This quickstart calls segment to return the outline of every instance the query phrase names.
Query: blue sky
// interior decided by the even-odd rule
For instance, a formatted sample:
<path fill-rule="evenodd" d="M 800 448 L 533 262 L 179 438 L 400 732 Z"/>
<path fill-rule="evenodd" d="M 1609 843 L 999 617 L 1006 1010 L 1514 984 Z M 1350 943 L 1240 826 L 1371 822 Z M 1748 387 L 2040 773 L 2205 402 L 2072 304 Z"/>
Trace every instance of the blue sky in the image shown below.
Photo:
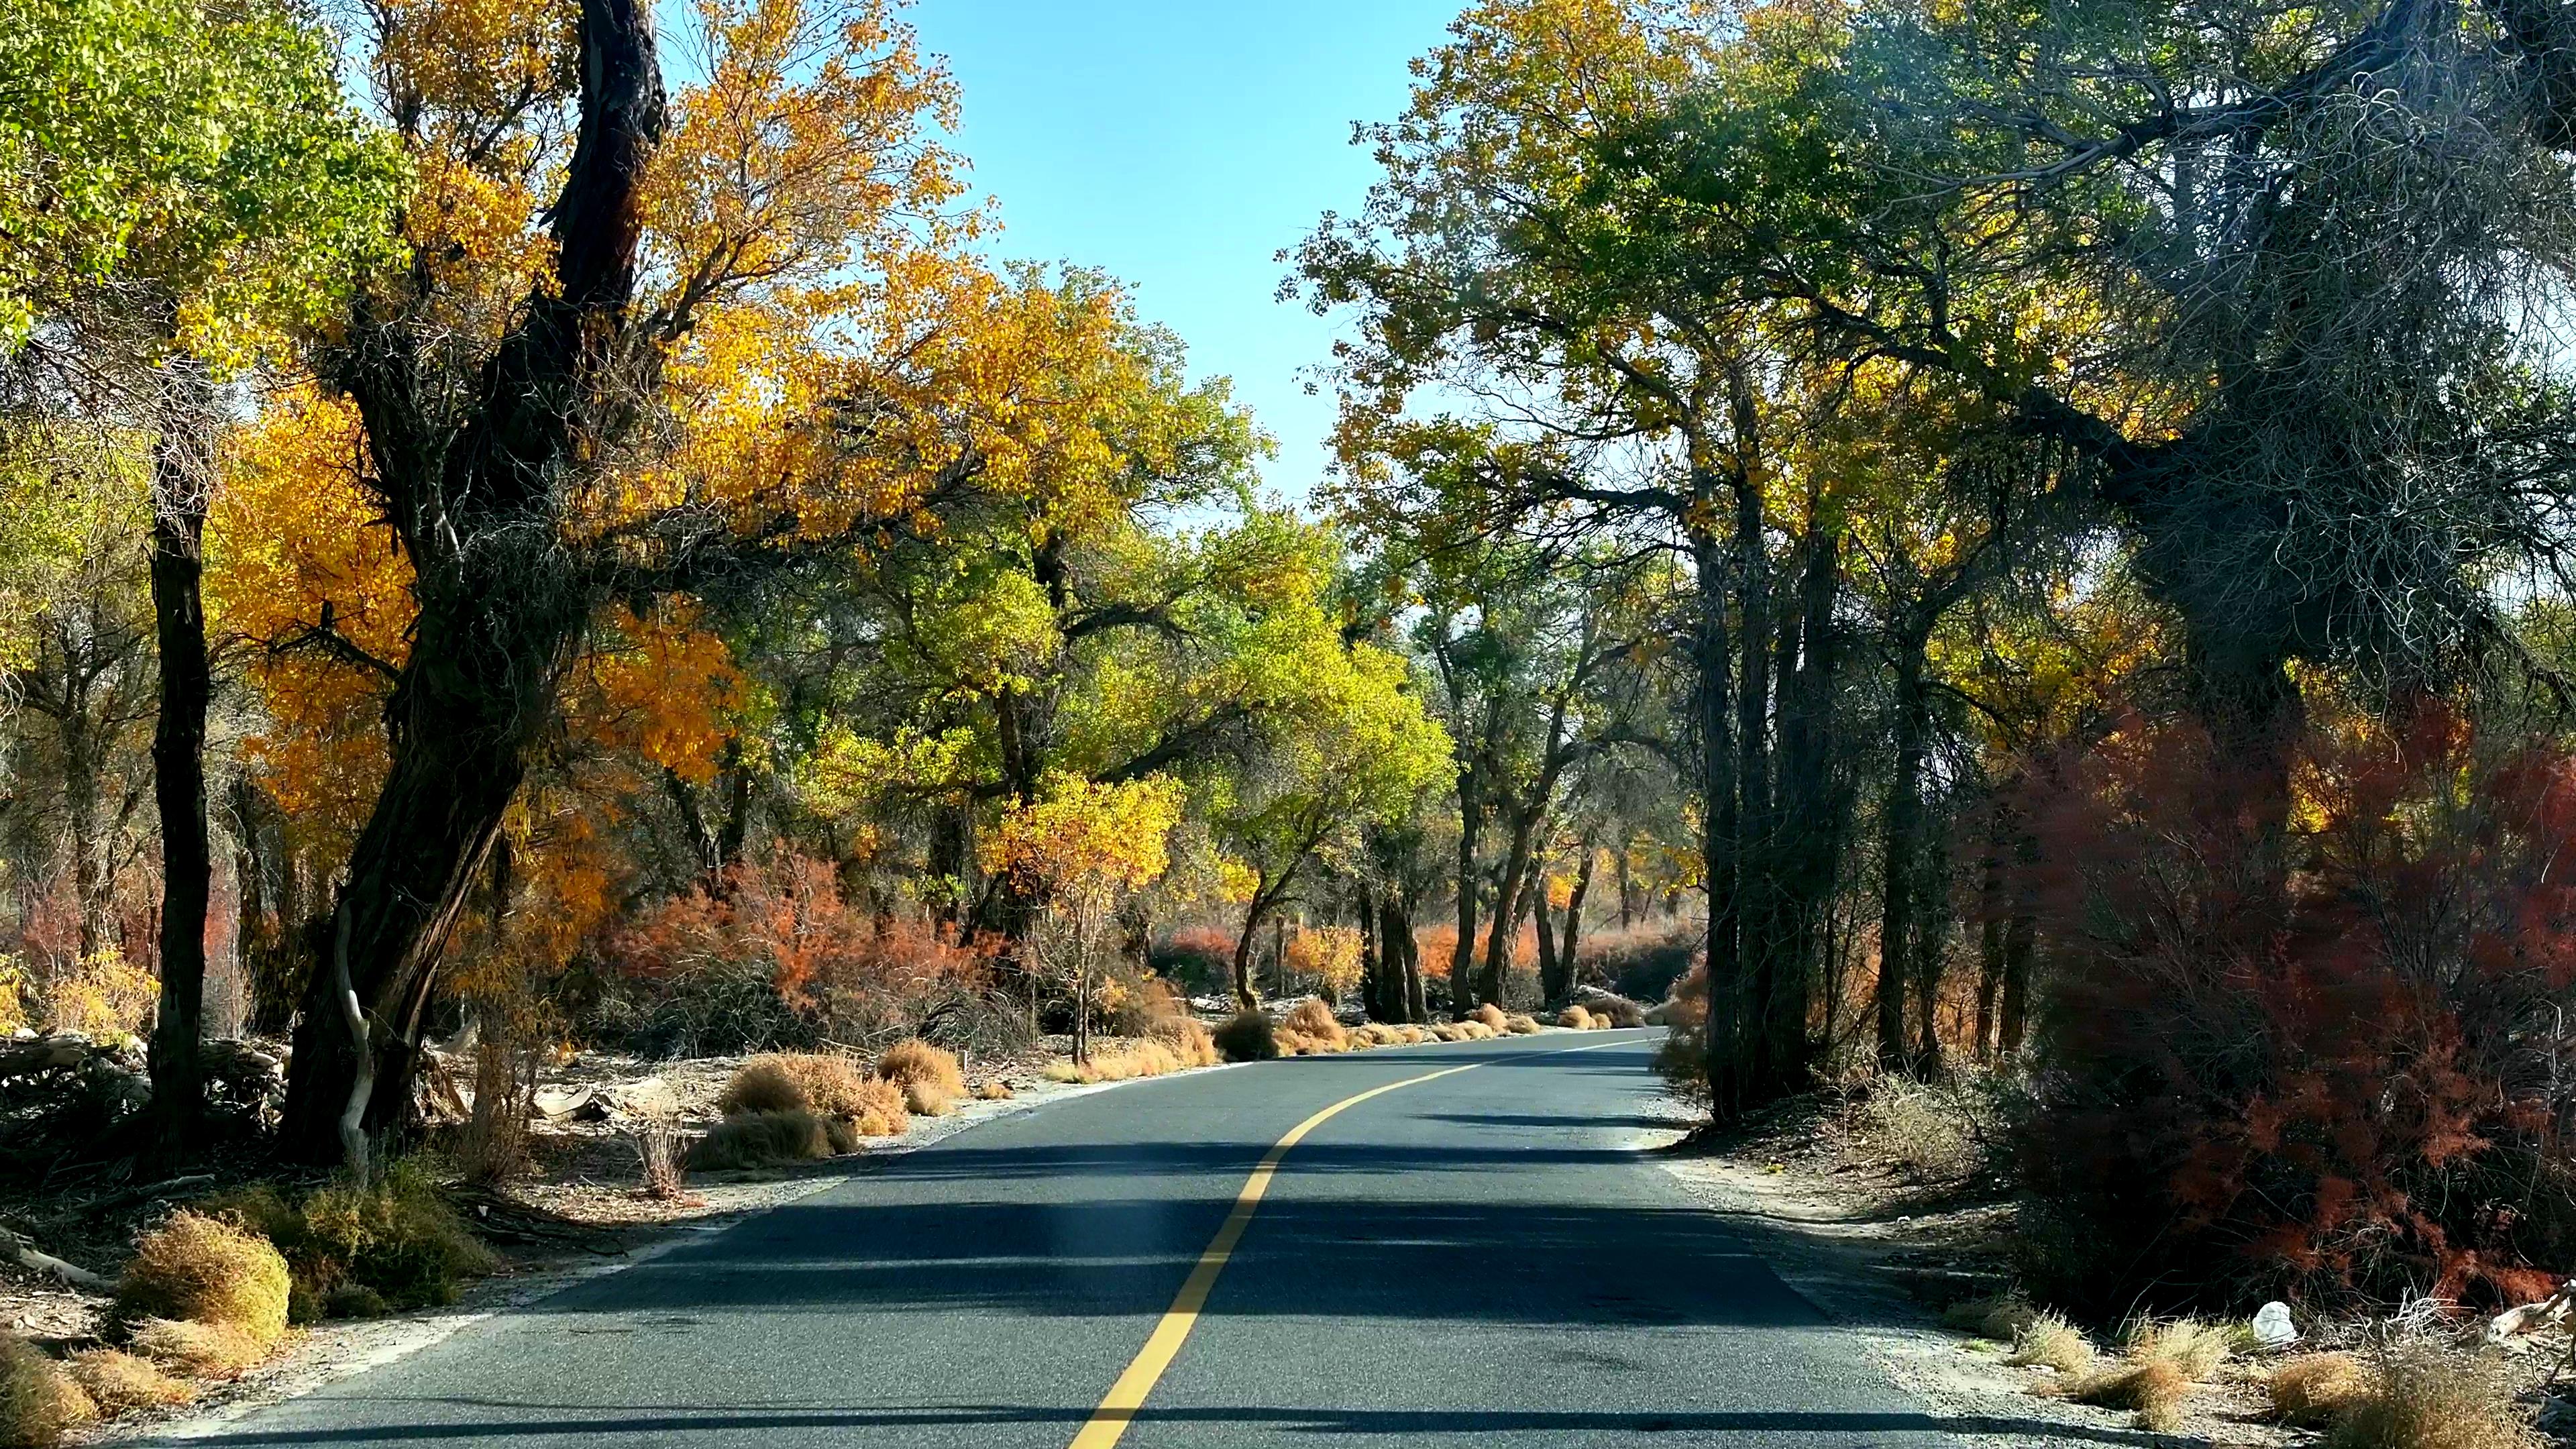
<path fill-rule="evenodd" d="M 1143 316 L 1171 326 L 1189 343 L 1192 374 L 1225 373 L 1281 446 L 1265 473 L 1273 490 L 1301 498 L 1323 472 L 1331 399 L 1304 396 L 1298 370 L 1326 359 L 1334 324 L 1272 299 L 1285 269 L 1273 256 L 1305 235 L 1325 209 L 1354 210 L 1375 172 L 1365 149 L 1348 145 L 1351 121 L 1391 119 L 1408 96 L 1407 61 L 1438 44 L 1464 0 L 1052 0 L 923 0 L 910 14 L 926 49 L 946 57 L 964 92 L 960 146 L 974 161 L 973 190 L 998 197 L 1005 229 L 993 248 L 1001 256 L 1097 266 L 1131 284 Z"/>

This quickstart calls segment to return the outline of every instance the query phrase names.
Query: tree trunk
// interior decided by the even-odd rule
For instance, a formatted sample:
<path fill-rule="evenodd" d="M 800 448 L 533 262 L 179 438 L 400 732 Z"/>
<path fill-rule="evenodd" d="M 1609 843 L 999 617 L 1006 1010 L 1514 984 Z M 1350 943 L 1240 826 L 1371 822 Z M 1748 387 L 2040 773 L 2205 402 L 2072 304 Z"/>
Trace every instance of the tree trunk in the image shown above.
<path fill-rule="evenodd" d="M 1546 902 L 1542 891 L 1533 916 L 1535 927 L 1541 1001 L 1554 1000 L 1550 992 L 1562 973 L 1556 941 L 1556 933 L 1552 909 Z"/>
<path fill-rule="evenodd" d="M 1703 803 L 1703 866 L 1709 900 L 1706 953 L 1709 1011 L 1706 1035 L 1706 1069 L 1715 1121 L 1734 1120 L 1743 1110 L 1742 1020 L 1744 995 L 1739 950 L 1740 901 L 1735 852 L 1738 823 L 1734 774 L 1736 759 L 1730 698 L 1733 662 L 1729 636 L 1724 557 L 1714 536 L 1699 530 L 1692 535 L 1697 595 L 1694 661 L 1700 753 L 1700 791 Z"/>
<path fill-rule="evenodd" d="M 1973 1054 L 1980 1063 L 1990 1063 L 1994 1057 L 1995 1015 L 2005 971 L 2006 918 L 2004 881 L 2007 826 L 2003 806 L 1990 795 L 1986 805 L 1987 824 L 1985 853 L 1981 856 L 1978 917 L 1979 939 L 1979 972 L 1974 1026 Z"/>
<path fill-rule="evenodd" d="M 1839 585 L 1839 532 L 1816 482 L 1810 481 L 1799 608 L 1782 621 L 1778 650 L 1779 739 L 1772 816 L 1774 833 L 1772 893 L 1780 924 L 1778 983 L 1764 1027 L 1771 1041 L 1766 1097 L 1803 1089 L 1811 1074 L 1814 1049 L 1809 1039 L 1811 1007 L 1827 976 L 1822 955 L 1828 934 L 1826 919 L 1840 873 L 1848 812 L 1832 781 L 1834 690 L 1839 658 L 1833 612 Z"/>
<path fill-rule="evenodd" d="M 1485 950 L 1485 960 L 1478 979 L 1476 1001 L 1500 1005 L 1506 972 L 1516 950 L 1518 926 L 1537 865 L 1534 855 L 1534 840 L 1543 801 L 1521 808 L 1507 806 L 1511 821 L 1511 836 L 1495 899 Z"/>
<path fill-rule="evenodd" d="M 1367 1019 L 1377 1021 L 1393 1020 L 1386 991 L 1387 973 L 1384 953 L 1379 942 L 1374 887 L 1364 882 L 1355 886 L 1353 914 L 1359 937 L 1363 1012 Z"/>
<path fill-rule="evenodd" d="M 1461 814 L 1461 827 L 1456 858 L 1457 906 L 1458 931 L 1450 962 L 1449 1006 L 1452 1016 L 1463 1016 L 1469 1008 L 1476 938 L 1478 885 L 1476 863 L 1484 813 L 1481 791 L 1472 764 L 1460 776 L 1457 789 Z"/>
<path fill-rule="evenodd" d="M 1923 765 L 1922 674 L 1924 664 L 1920 642 L 1910 638 L 1900 641 L 1894 708 L 1895 760 L 1882 815 L 1882 908 L 1880 914 L 1880 962 L 1874 996 L 1877 1024 L 1877 1053 L 1882 1069 L 1897 1070 L 1906 1060 L 1905 996 L 1912 941 L 1917 839 L 1921 814 L 1920 777 Z"/>
<path fill-rule="evenodd" d="M 334 971 L 314 985 L 297 1030 L 280 1146 L 293 1159 L 329 1163 L 407 1121 L 420 1026 L 441 952 L 507 807 L 524 778 L 528 752 L 556 718 L 559 682 L 575 655 L 597 595 L 560 536 L 561 477 L 633 423 L 610 377 L 629 320 L 644 170 L 662 129 L 662 91 L 650 9 L 638 0 L 581 0 L 582 106 L 578 138 L 552 218 L 556 271 L 485 365 L 463 427 L 444 441 L 426 435 L 428 410 L 406 341 L 376 330 L 361 301 L 338 379 L 358 402 L 388 509 L 415 569 L 417 619 L 410 657 L 387 707 L 393 749 L 385 784 L 354 851 L 335 911 Z M 355 1006 L 333 998 L 342 969 Z M 353 1104 L 365 1102 L 363 1118 L 341 1131 Z"/>
<path fill-rule="evenodd" d="M 1384 929 L 1386 939 L 1400 947 L 1406 1021 L 1414 1024 L 1427 1023 L 1430 1019 L 1426 982 L 1421 969 L 1419 943 L 1414 927 L 1413 900 L 1407 897 L 1388 900 Z"/>
<path fill-rule="evenodd" d="M 212 872 L 203 756 L 211 681 L 201 597 L 202 539 L 212 481 L 214 404 L 212 381 L 202 363 L 182 356 L 163 367 L 163 415 L 153 454 L 150 576 L 159 663 L 159 706 L 153 753 L 164 879 L 159 938 L 160 1004 L 149 1050 L 153 1151 L 167 1161 L 186 1153 L 204 1103 L 202 1053 L 206 932 Z"/>
<path fill-rule="evenodd" d="M 1548 1005 L 1560 1005 L 1569 997 L 1579 972 L 1579 946 L 1585 902 L 1594 873 L 1597 849 L 1593 838 L 1587 835 L 1581 843 L 1581 858 L 1567 907 L 1558 951 L 1559 969 L 1558 979 L 1552 988 L 1542 988 Z M 1542 900 L 1539 908 L 1543 919 L 1548 908 Z"/>
<path fill-rule="evenodd" d="M 1756 414 L 1750 387 L 1739 371 L 1733 384 L 1732 412 L 1737 451 L 1734 485 L 1739 684 L 1735 695 L 1738 821 L 1735 852 L 1741 948 L 1747 982 L 1741 1089 L 1747 1106 L 1780 1096 L 1793 1067 L 1782 1058 L 1771 1024 L 1796 990 L 1797 968 L 1786 959 L 1780 883 L 1779 836 L 1771 779 L 1772 650 L 1775 644 L 1769 585 L 1770 565 Z"/>
<path fill-rule="evenodd" d="M 1951 890 L 1951 855 L 1946 821 L 1932 823 L 1922 834 L 1920 885 L 1915 910 L 1917 939 L 1914 962 L 1916 1018 L 1913 1057 L 1917 1075 L 1936 1077 L 1945 1069 L 1938 1031 L 1938 1011 L 1949 960 L 1950 928 L 1956 919 Z"/>

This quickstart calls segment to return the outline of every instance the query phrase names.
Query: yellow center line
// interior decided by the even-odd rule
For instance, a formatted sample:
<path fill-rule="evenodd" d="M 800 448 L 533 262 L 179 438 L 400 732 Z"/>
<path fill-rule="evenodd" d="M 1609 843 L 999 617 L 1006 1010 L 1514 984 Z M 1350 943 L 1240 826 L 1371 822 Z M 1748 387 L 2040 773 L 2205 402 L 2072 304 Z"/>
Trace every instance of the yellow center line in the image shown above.
<path fill-rule="evenodd" d="M 1253 1217 L 1285 1155 L 1317 1127 L 1347 1109 L 1392 1091 L 1480 1068 L 1491 1062 L 1477 1062 L 1435 1071 L 1376 1087 L 1329 1105 L 1301 1121 L 1266 1152 L 1237 1195 L 1232 1210 L 1146 1342 L 1071 1443 L 1068 1449 L 1113 1449 L 1190 1334 L 1213 1287 Z M 1596 1045 L 1529 1054 L 1543 1056 L 1601 1049 L 1623 1043 L 1605 1042 Z"/>

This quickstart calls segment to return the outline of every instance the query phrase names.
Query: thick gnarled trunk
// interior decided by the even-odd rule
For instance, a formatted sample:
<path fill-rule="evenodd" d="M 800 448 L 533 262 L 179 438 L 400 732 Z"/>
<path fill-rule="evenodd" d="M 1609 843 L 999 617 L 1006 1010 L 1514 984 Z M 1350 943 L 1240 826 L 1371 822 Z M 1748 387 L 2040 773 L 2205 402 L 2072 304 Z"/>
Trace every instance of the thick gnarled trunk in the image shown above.
<path fill-rule="evenodd" d="M 559 533 L 564 476 L 607 449 L 634 410 L 612 376 L 629 326 L 644 170 L 662 129 L 662 90 L 650 9 L 638 0 L 581 0 L 581 128 L 552 221 L 557 248 L 554 284 L 538 291 L 484 368 L 464 422 L 450 437 L 434 435 L 411 337 L 362 313 L 353 323 L 339 377 L 359 406 L 391 519 L 415 568 L 418 617 L 411 653 L 387 708 L 393 751 L 386 783 L 355 849 L 333 913 L 331 959 L 314 976 L 296 1037 L 283 1132 L 285 1151 L 308 1162 L 344 1159 L 342 1115 L 363 1100 L 363 1130 L 378 1135 L 406 1120 L 420 1028 L 441 952 L 525 769 L 529 750 L 555 718 L 558 686 L 590 618 L 596 587 Z"/>
<path fill-rule="evenodd" d="M 160 824 L 164 884 L 158 946 L 160 978 L 158 1013 L 149 1049 L 153 1150 L 168 1158 L 184 1154 L 203 1105 L 203 988 L 212 864 L 203 755 L 211 680 L 201 595 L 202 541 L 212 481 L 213 387 L 203 364 L 182 356 L 163 368 L 164 413 L 153 457 L 150 577 L 159 664 L 159 706 L 153 748 L 155 798 Z"/>

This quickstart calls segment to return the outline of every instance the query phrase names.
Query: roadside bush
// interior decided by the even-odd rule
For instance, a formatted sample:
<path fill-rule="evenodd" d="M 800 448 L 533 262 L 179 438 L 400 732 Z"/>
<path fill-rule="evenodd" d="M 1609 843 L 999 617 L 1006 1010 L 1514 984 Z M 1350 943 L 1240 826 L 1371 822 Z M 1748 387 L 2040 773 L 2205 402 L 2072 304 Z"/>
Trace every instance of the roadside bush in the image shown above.
<path fill-rule="evenodd" d="M 1170 1047 L 1158 1040 L 1142 1040 L 1094 1049 L 1086 1063 L 1063 1061 L 1050 1063 L 1043 1073 L 1052 1081 L 1088 1084 L 1160 1075 L 1183 1069 L 1188 1064 Z"/>
<path fill-rule="evenodd" d="M 1189 1005 L 1169 983 L 1157 975 L 1130 971 L 1113 972 L 1101 985 L 1093 1019 L 1094 1029 L 1101 1034 L 1120 1037 L 1148 1037 L 1158 1022 L 1188 1015 Z"/>
<path fill-rule="evenodd" d="M 1256 1009 L 1238 1013 L 1216 1028 L 1213 1033 L 1214 1045 L 1227 1062 L 1265 1061 L 1278 1058 L 1282 1053 L 1273 1024 L 1266 1014 Z"/>
<path fill-rule="evenodd" d="M 1292 1054 L 1307 1055 L 1343 1052 L 1349 1048 L 1347 1033 L 1330 1008 L 1320 997 L 1308 997 L 1298 1003 L 1279 1025 L 1277 1036 L 1281 1049 Z"/>
<path fill-rule="evenodd" d="M 2174 1362 L 2163 1357 L 2135 1360 L 2122 1360 L 2078 1379 L 2066 1388 L 2066 1397 L 2074 1402 L 2137 1413 L 2140 1427 L 2156 1432 L 2168 1432 L 2178 1427 L 2192 1382 Z"/>
<path fill-rule="evenodd" d="M 955 1055 L 917 1039 L 907 1039 L 887 1048 L 880 1056 L 875 1068 L 877 1076 L 901 1088 L 906 1106 L 912 1112 L 928 1116 L 946 1115 L 966 1093 L 966 1083 Z"/>
<path fill-rule="evenodd" d="M 1675 920 L 1591 932 L 1582 938 L 1577 950 L 1578 981 L 1603 984 L 1621 996 L 1640 1001 L 1661 1000 L 1694 966 L 1706 943 L 1705 927 L 1699 922 Z"/>
<path fill-rule="evenodd" d="M 1470 1015 L 1470 1019 L 1480 1022 L 1494 1032 L 1500 1033 L 1507 1029 L 1508 1017 L 1500 1008 L 1490 1003 L 1484 1003 L 1479 1005 Z"/>
<path fill-rule="evenodd" d="M 1596 1023 L 1591 1013 L 1585 1008 L 1579 1005 L 1573 1005 L 1565 1008 L 1558 1014 L 1556 1024 L 1561 1027 L 1576 1030 L 1593 1030 Z"/>
<path fill-rule="evenodd" d="M 0 1444 L 29 1449 L 48 1449 L 97 1417 L 97 1406 L 61 1365 L 14 1333 L 0 1332 Z"/>
<path fill-rule="evenodd" d="M 2124 1337 L 2123 1351 L 2133 1359 L 2170 1361 L 2189 1381 L 2208 1381 L 2229 1358 L 2231 1333 L 2226 1325 L 2190 1318 L 2134 1322 Z"/>
<path fill-rule="evenodd" d="M 722 892 L 699 890 L 665 900 L 604 937 L 597 953 L 606 966 L 597 1029 L 646 1055 L 713 1055 L 750 1049 L 807 1047 L 824 1038 L 859 1041 L 913 1028 L 939 1005 L 971 992 L 988 976 L 992 950 L 918 917 L 855 908 L 842 896 L 838 873 L 830 861 L 783 852 L 727 870 Z"/>
<path fill-rule="evenodd" d="M 2096 1364 L 2097 1353 L 2089 1338 L 2065 1317 L 2049 1310 L 2033 1313 L 2010 1337 L 2012 1351 L 2006 1361 L 2013 1366 L 2046 1367 L 2068 1376 L 2087 1374 Z"/>
<path fill-rule="evenodd" d="M 1144 1035 L 1145 1039 L 1158 1042 L 1172 1052 L 1182 1068 L 1192 1068 L 1216 1065 L 1220 1058 L 1213 1036 L 1205 1025 L 1190 1016 L 1165 1016 L 1152 1023 Z"/>
<path fill-rule="evenodd" d="M 2328 1435 L 2328 1449 L 2539 1449 L 2548 1442 L 2533 1427 L 2517 1403 L 2512 1373 L 2493 1356 L 2466 1361 L 2429 1343 L 2400 1344 L 2380 1355 L 2372 1367 L 2369 1386 Z"/>
<path fill-rule="evenodd" d="M 1943 1321 L 1948 1327 L 2006 1344 L 2013 1344 L 2039 1316 L 2034 1306 L 2018 1292 L 2004 1292 L 1952 1304 L 1943 1311 Z"/>
<path fill-rule="evenodd" d="M 2030 1259 L 2049 1297 L 2085 1307 L 2125 1309 L 2141 1285 L 2204 1301 L 2391 1302 L 2410 1292 L 2484 1305 L 2528 1301 L 2555 1286 L 2535 1265 L 2576 1261 L 2576 1176 L 2558 1126 L 2575 1104 L 2532 1037 L 2576 1009 L 2576 765 L 2555 748 L 2478 740 L 2449 712 L 2428 708 L 2394 729 L 2319 731 L 2303 744 L 2288 802 L 2242 772 L 2193 727 L 2127 725 L 2087 757 L 2033 775 L 2058 780 L 2027 807 L 2041 857 L 2029 883 L 2051 980 L 2036 1031 L 2041 1099 L 2015 1132 L 2015 1156 L 2044 1241 L 2065 1247 Z"/>
<path fill-rule="evenodd" d="M 1988 1166 L 1990 1147 L 2004 1132 L 1997 1095 L 1987 1084 L 1929 1085 L 1890 1076 L 1875 1080 L 1851 1115 L 1851 1126 L 1872 1150 L 1894 1159 L 1923 1178 L 1955 1182 L 1978 1174 Z"/>
<path fill-rule="evenodd" d="M 1532 1016 L 1522 1013 L 1512 1013 L 1507 1017 L 1503 1030 L 1514 1035 L 1536 1034 L 1542 1029 Z"/>
<path fill-rule="evenodd" d="M 72 1355 L 66 1371 L 99 1409 L 111 1415 L 187 1403 L 195 1396 L 189 1385 L 168 1375 L 153 1360 L 117 1349 L 93 1349 Z"/>
<path fill-rule="evenodd" d="M 2330 1428 L 2348 1416 L 2370 1395 L 2374 1386 L 2373 1375 L 2358 1357 L 2348 1353 L 2325 1353 L 2301 1356 L 2277 1366 L 2263 1380 L 2274 1418 L 2293 1426 L 2315 1429 Z"/>
<path fill-rule="evenodd" d="M 264 1345 L 283 1337 L 288 1321 L 291 1285 L 288 1261 L 270 1241 L 234 1222 L 185 1210 L 142 1238 L 117 1287 L 119 1313 L 132 1317 L 162 1317 L 235 1327 Z"/>
<path fill-rule="evenodd" d="M 328 1316 L 334 1295 L 349 1287 L 364 1288 L 389 1308 L 406 1310 L 455 1302 L 466 1279 L 493 1272 L 498 1259 L 453 1210 L 428 1167 L 417 1159 L 400 1159 L 389 1165 L 377 1183 L 362 1189 L 344 1180 L 317 1188 L 296 1201 L 265 1185 L 215 1200 L 222 1210 L 263 1235 L 282 1255 L 292 1283 L 287 1299 L 293 1321 L 308 1322 Z"/>
<path fill-rule="evenodd" d="M 1646 1010 L 1638 1002 L 1616 994 L 1591 988 L 1577 988 L 1575 1003 L 1589 1013 L 1596 1028 L 1622 1029 L 1646 1026 Z"/>
<path fill-rule="evenodd" d="M 807 1111 L 824 1118 L 845 1120 L 861 1136 L 900 1136 L 910 1125 L 904 1090 L 892 1082 L 863 1073 L 852 1058 L 832 1054 L 785 1053 L 759 1056 L 737 1069 L 718 1098 L 718 1110 L 726 1115 Z"/>
<path fill-rule="evenodd" d="M 686 1163 L 691 1171 L 749 1170 L 828 1158 L 859 1150 L 859 1138 L 846 1119 L 822 1116 L 801 1108 L 750 1111 L 725 1117 L 691 1147 Z"/>
<path fill-rule="evenodd" d="M 158 1363 L 172 1366 L 191 1377 L 229 1379 L 265 1360 L 271 1347 L 236 1326 L 162 1318 L 144 1319 L 131 1327 L 127 1338 L 133 1348 Z"/>
<path fill-rule="evenodd" d="M 1148 962 L 1159 976 L 1178 982 L 1187 989 L 1202 995 L 1230 991 L 1233 953 L 1236 941 L 1231 931 L 1212 926 L 1197 926 L 1180 929 L 1149 950 Z"/>

